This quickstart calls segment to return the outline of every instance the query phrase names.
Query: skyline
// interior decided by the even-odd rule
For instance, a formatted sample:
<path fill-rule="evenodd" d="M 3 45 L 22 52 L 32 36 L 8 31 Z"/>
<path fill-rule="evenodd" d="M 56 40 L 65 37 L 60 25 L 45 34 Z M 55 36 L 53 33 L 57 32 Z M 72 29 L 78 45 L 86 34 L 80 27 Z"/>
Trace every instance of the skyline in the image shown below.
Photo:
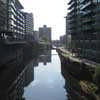
<path fill-rule="evenodd" d="M 52 40 L 55 40 L 60 38 L 58 37 L 65 34 L 65 18 L 64 18 L 67 14 L 67 2 L 69 1 L 63 0 L 58 0 L 60 1 L 54 0 L 48 0 L 50 1 L 44 0 L 27 0 L 29 1 L 25 0 L 20 0 L 21 3 L 24 7 L 24 11 L 31 12 L 33 13 L 34 21 L 34 30 L 38 30 L 40 28 L 38 27 L 43 27 L 43 25 L 47 25 L 47 27 L 51 27 L 52 29 Z"/>

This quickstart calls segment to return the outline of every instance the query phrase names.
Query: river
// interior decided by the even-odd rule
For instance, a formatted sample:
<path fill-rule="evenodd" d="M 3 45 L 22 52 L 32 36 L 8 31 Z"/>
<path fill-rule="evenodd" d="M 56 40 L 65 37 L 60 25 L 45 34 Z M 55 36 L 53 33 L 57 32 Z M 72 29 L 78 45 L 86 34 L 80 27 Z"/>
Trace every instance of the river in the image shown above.
<path fill-rule="evenodd" d="M 33 71 L 34 77 L 33 81 L 28 84 L 28 86 L 24 88 L 24 93 L 23 98 L 24 96 L 25 100 L 65 100 L 67 99 L 66 94 L 66 90 L 64 89 L 65 83 L 63 76 L 61 74 L 61 67 L 60 60 L 56 51 L 54 50 L 52 50 L 52 51 L 48 53 L 43 55 L 39 55 L 38 60 L 38 66 L 34 66 Z"/>
<path fill-rule="evenodd" d="M 68 68 L 70 68 L 70 66 L 71 65 L 65 64 L 69 62 L 65 61 L 67 62 L 61 64 L 60 59 L 56 51 L 57 50 L 45 49 L 39 49 L 41 48 L 29 50 L 27 48 L 26 52 L 23 53 L 24 56 L 21 56 L 17 57 L 17 61 L 16 59 L 2 66 L 0 72 L 0 100 L 98 100 L 93 98 L 96 96 L 90 94 L 86 94 L 82 89 L 80 85 L 80 80 L 76 79 L 76 77 L 72 75 L 73 74 L 68 71 Z"/>

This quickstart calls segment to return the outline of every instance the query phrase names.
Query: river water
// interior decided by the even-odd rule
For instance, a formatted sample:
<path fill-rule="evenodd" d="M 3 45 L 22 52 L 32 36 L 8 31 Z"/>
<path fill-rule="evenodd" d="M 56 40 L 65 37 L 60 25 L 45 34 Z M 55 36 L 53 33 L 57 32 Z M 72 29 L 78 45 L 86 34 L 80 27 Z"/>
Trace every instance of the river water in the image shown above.
<path fill-rule="evenodd" d="M 38 59 L 33 61 L 36 63 L 37 62 L 39 63 L 33 67 L 32 72 L 33 76 L 32 77 L 33 80 L 24 88 L 24 93 L 23 98 L 24 96 L 25 100 L 66 100 L 67 98 L 67 94 L 65 88 L 64 90 L 65 82 L 65 81 L 61 73 L 61 66 L 59 57 L 56 51 L 54 50 L 53 50 L 46 53 L 38 56 L 40 57 L 36 58 Z M 30 78 L 29 76 L 28 78 Z"/>
<path fill-rule="evenodd" d="M 90 95 L 90 97 L 85 93 L 82 90 L 78 80 L 68 71 L 69 66 L 66 65 L 67 61 L 65 64 L 63 62 L 61 66 L 61 63 L 59 57 L 56 51 L 57 50 L 53 50 L 47 49 L 49 50 L 43 49 L 43 50 L 39 48 L 38 50 L 34 49 L 34 52 L 33 50 L 27 53 L 23 53 L 25 54 L 23 58 L 18 57 L 14 60 L 10 62 L 6 65 L 2 66 L 1 70 L 0 71 L 0 100 L 97 100 L 92 97 Z M 91 99 L 92 98 L 94 99 Z"/>

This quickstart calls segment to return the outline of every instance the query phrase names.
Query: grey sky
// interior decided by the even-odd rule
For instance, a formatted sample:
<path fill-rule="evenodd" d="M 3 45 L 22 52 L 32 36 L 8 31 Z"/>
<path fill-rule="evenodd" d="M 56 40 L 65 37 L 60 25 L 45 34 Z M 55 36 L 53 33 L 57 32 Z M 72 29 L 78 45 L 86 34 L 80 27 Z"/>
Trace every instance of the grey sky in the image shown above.
<path fill-rule="evenodd" d="M 20 0 L 20 1 L 23 5 L 25 9 L 25 11 L 32 12 L 34 17 L 34 24 L 35 30 L 38 30 L 38 28 L 43 26 L 45 23 L 48 27 L 52 27 L 52 37 L 53 41 L 55 39 L 59 39 L 59 36 L 65 34 L 65 21 L 64 17 L 66 16 L 67 12 L 67 6 L 68 0 Z"/>

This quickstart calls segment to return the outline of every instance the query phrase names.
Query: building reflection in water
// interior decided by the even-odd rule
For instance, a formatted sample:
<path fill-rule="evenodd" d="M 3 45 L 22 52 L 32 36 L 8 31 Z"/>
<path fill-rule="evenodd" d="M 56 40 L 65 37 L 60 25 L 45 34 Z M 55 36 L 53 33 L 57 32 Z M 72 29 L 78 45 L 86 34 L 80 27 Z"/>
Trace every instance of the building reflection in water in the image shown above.
<path fill-rule="evenodd" d="M 50 62 L 51 62 L 51 50 L 43 50 L 43 51 L 35 55 L 38 55 L 34 57 L 32 57 L 34 58 L 27 63 L 28 64 L 22 64 L 27 62 L 26 61 L 19 65 L 18 62 L 14 61 L 13 61 L 10 63 L 1 67 L 3 68 L 0 70 L 0 100 L 25 100 L 25 98 L 23 98 L 24 88 L 25 87 L 27 87 L 34 79 L 34 67 L 38 65 L 39 62 L 43 62 L 44 64 L 45 65 Z"/>
<path fill-rule="evenodd" d="M 51 50 L 44 50 L 42 54 L 43 55 L 40 55 L 38 59 L 39 61 L 40 64 L 41 62 L 45 65 L 48 65 L 46 64 L 51 62 Z"/>
<path fill-rule="evenodd" d="M 11 64 L 4 69 L 0 72 L 0 100 L 22 100 L 25 98 L 22 98 L 22 96 L 24 92 L 24 87 L 28 85 L 32 80 L 33 82 L 34 76 L 34 71 L 33 62 L 29 62 L 31 63 L 29 64 L 23 68 L 23 69 L 19 71 L 17 67 L 18 66 L 16 66 L 12 64 Z"/>

